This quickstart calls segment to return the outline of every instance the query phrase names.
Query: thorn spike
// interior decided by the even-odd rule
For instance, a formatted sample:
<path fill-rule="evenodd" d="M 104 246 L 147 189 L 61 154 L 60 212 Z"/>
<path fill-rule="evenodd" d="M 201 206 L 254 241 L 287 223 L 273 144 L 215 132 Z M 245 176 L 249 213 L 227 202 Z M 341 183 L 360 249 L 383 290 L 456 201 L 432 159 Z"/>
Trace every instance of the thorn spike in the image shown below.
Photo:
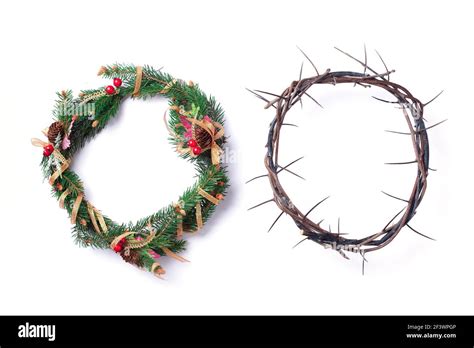
<path fill-rule="evenodd" d="M 307 237 L 303 239 L 293 246 L 292 249 L 296 248 L 298 245 L 305 241 L 309 239 L 308 237 Z"/>
<path fill-rule="evenodd" d="M 417 160 L 412 160 L 414 161 L 400 162 L 392 162 L 384 163 L 387 165 L 401 165 L 410 164 L 417 163 Z"/>
<path fill-rule="evenodd" d="M 249 211 L 256 208 L 268 203 L 274 201 L 274 198 L 273 198 L 271 199 L 270 199 L 261 203 L 258 204 L 249 208 L 248 211 Z"/>
<path fill-rule="evenodd" d="M 317 203 L 305 214 L 304 219 L 306 219 L 309 214 L 318 206 L 328 199 L 331 196 L 328 196 L 326 197 Z"/>
<path fill-rule="evenodd" d="M 437 95 L 427 102 L 423 104 L 423 106 L 427 106 L 428 105 L 440 96 L 444 91 L 445 90 L 441 90 Z"/>
<path fill-rule="evenodd" d="M 251 182 L 255 180 L 263 177 L 267 177 L 269 175 L 265 174 L 264 175 L 260 175 L 255 177 L 251 179 L 244 183 L 246 184 Z"/>
<path fill-rule="evenodd" d="M 398 197 L 390 194 L 384 191 L 380 191 L 384 194 L 392 198 L 408 203 L 409 201 Z"/>
<path fill-rule="evenodd" d="M 279 167 L 283 169 L 281 170 L 284 170 L 297 177 L 303 179 L 301 180 L 305 180 L 305 178 L 294 172 L 289 170 L 290 169 Z"/>
<path fill-rule="evenodd" d="M 405 225 L 414 232 L 426 238 L 431 240 L 436 241 L 434 238 L 430 237 L 419 232 L 413 228 L 408 224 Z"/>
<path fill-rule="evenodd" d="M 389 71 L 387 66 L 385 62 L 380 54 L 376 49 L 375 51 L 376 53 L 382 62 L 382 63 L 384 66 L 388 74 Z M 387 78 L 388 81 L 390 81 L 390 75 L 388 75 Z"/>
<path fill-rule="evenodd" d="M 318 70 L 314 63 L 312 61 L 307 55 L 301 48 L 297 46 L 297 47 L 307 60 L 308 60 L 315 70 L 317 75 L 319 76 L 320 75 Z"/>
<path fill-rule="evenodd" d="M 283 214 L 284 212 L 282 211 L 274 221 L 268 230 L 267 233 L 271 231 L 271 230 Z"/>

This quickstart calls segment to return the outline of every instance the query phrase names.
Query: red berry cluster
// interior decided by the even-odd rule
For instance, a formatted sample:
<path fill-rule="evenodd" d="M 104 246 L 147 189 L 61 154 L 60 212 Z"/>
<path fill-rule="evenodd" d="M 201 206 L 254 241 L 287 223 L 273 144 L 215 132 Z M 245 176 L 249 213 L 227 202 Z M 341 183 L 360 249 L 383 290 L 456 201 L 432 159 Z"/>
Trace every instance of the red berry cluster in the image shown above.
<path fill-rule="evenodd" d="M 113 85 L 115 86 L 110 85 L 105 88 L 105 92 L 109 95 L 112 95 L 116 93 L 116 88 L 119 88 L 122 84 L 122 80 L 119 78 L 114 78 L 113 81 Z"/>
<path fill-rule="evenodd" d="M 43 149 L 44 150 L 43 153 L 44 156 L 49 157 L 54 151 L 54 146 L 52 144 L 48 144 L 44 146 Z"/>
<path fill-rule="evenodd" d="M 202 150 L 200 146 L 197 143 L 195 139 L 191 139 L 188 141 L 188 145 L 191 149 L 193 153 L 193 154 L 197 156 L 197 155 L 201 154 Z"/>
<path fill-rule="evenodd" d="M 113 250 L 118 253 L 119 251 L 120 253 L 123 249 L 124 245 L 126 241 L 126 240 L 127 239 L 123 238 L 114 246 Z"/>

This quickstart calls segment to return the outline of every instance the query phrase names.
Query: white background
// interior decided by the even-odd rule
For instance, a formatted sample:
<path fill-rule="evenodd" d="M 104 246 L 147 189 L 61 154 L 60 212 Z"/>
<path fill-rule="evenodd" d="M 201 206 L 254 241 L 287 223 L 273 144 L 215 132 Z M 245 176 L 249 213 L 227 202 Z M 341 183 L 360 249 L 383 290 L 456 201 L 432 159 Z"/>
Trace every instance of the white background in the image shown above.
<path fill-rule="evenodd" d="M 236 1 L 5 1 L 0 5 L 1 127 L 0 314 L 474 314 L 472 271 L 472 124 L 472 13 L 468 2 L 402 1 Z M 100 66 L 117 62 L 154 65 L 182 79 L 198 81 L 203 90 L 214 95 L 226 110 L 226 129 L 235 160 L 229 165 L 232 186 L 226 199 L 200 234 L 188 238 L 187 263 L 163 260 L 167 273 L 164 281 L 124 263 L 112 252 L 80 248 L 74 244 L 67 215 L 50 196 L 48 184 L 42 182 L 40 169 L 41 149 L 30 146 L 30 137 L 41 137 L 41 130 L 49 125 L 56 91 L 70 88 L 75 92 L 108 84 L 95 75 Z M 296 46 L 300 46 L 321 69 L 361 71 L 361 67 L 332 48 L 337 46 L 362 59 L 364 42 L 368 48 L 369 65 L 384 71 L 374 51 L 379 50 L 390 68 L 398 70 L 393 77 L 425 102 L 444 88 L 445 93 L 425 110 L 429 126 L 448 117 L 448 122 L 430 132 L 432 168 L 427 193 L 411 226 L 436 239 L 436 243 L 405 229 L 387 248 L 367 255 L 369 262 L 362 277 L 360 256 L 350 254 L 350 261 L 309 241 L 292 248 L 302 237 L 287 216 L 282 218 L 269 235 L 265 232 L 279 212 L 273 203 L 249 212 L 246 208 L 272 197 L 266 178 L 244 186 L 246 180 L 264 172 L 265 139 L 273 111 L 263 109 L 263 103 L 246 91 L 246 87 L 280 93 L 298 74 L 303 57 Z M 341 232 L 360 237 L 378 231 L 402 206 L 379 192 L 383 190 L 407 198 L 415 175 L 415 166 L 389 167 L 382 163 L 414 159 L 409 137 L 384 133 L 384 129 L 406 130 L 402 114 L 391 106 L 376 101 L 370 96 L 390 97 L 379 91 L 350 86 L 314 87 L 311 93 L 326 107 L 322 110 L 309 100 L 294 108 L 287 118 L 301 127 L 283 129 L 282 164 L 304 155 L 304 159 L 291 168 L 306 178 L 306 182 L 285 173 L 281 177 L 292 199 L 303 211 L 328 194 L 332 197 L 310 216 L 315 220 L 323 219 L 334 228 L 341 217 Z M 86 195 L 108 216 L 124 222 L 142 217 L 173 201 L 193 180 L 193 167 L 177 157 L 168 144 L 162 117 L 167 102 L 157 99 L 149 102 L 125 101 L 116 120 L 75 158 L 74 167 L 86 183 Z M 303 75 L 315 74 L 306 62 Z"/>

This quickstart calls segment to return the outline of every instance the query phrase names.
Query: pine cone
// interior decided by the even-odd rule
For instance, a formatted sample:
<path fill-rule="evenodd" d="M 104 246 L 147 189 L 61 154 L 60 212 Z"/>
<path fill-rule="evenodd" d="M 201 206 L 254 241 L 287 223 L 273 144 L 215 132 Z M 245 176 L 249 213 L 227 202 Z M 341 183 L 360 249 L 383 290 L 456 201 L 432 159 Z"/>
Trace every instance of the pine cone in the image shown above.
<path fill-rule="evenodd" d="M 139 266 L 137 267 L 142 267 L 143 265 L 139 252 L 135 251 L 136 250 L 131 249 L 129 255 L 125 254 L 125 248 L 121 253 L 122 258 L 127 262 Z"/>
<path fill-rule="evenodd" d="M 195 134 L 195 139 L 199 146 L 203 149 L 209 147 L 211 144 L 212 139 L 210 135 L 206 130 L 199 126 L 195 126 L 194 132 Z"/>
<path fill-rule="evenodd" d="M 55 143 L 58 135 L 63 133 L 64 129 L 64 126 L 62 122 L 58 121 L 56 121 L 50 125 L 47 136 L 50 143 Z"/>

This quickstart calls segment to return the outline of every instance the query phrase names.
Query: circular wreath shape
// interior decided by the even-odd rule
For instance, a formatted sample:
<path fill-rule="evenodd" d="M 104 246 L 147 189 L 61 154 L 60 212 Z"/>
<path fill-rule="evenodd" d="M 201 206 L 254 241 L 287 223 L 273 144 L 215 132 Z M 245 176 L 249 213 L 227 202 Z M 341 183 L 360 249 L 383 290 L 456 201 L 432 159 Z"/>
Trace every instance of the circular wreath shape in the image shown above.
<path fill-rule="evenodd" d="M 424 104 L 411 94 L 409 90 L 399 84 L 390 81 L 390 75 L 395 70 L 380 74 L 372 69 L 365 63 L 341 51 L 364 66 L 364 72 L 340 71 L 333 72 L 329 69 L 320 74 L 307 55 L 303 53 L 316 70 L 316 75 L 308 78 L 301 78 L 292 82 L 281 94 L 277 94 L 260 91 L 252 92 L 267 103 L 265 108 L 274 107 L 275 115 L 270 125 L 266 146 L 267 150 L 264 162 L 268 174 L 251 179 L 250 181 L 260 177 L 268 177 L 273 193 L 273 198 L 249 209 L 252 209 L 269 202 L 275 202 L 281 212 L 271 226 L 270 230 L 284 213 L 290 216 L 305 238 L 302 240 L 311 240 L 323 246 L 337 251 L 346 258 L 344 251 L 359 253 L 365 262 L 365 253 L 378 250 L 388 245 L 405 226 L 425 237 L 429 238 L 416 231 L 408 224 L 415 214 L 426 191 L 429 166 L 429 145 L 427 129 L 436 126 L 426 127 L 423 116 L 424 108 L 429 102 Z M 314 222 L 307 216 L 329 197 L 324 198 L 317 203 L 308 211 L 304 213 L 293 204 L 291 199 L 282 186 L 278 174 L 300 159 L 296 160 L 285 166 L 280 165 L 278 159 L 280 135 L 282 126 L 291 124 L 285 123 L 285 118 L 293 106 L 300 102 L 301 98 L 307 97 L 320 106 L 316 99 L 307 93 L 310 87 L 317 84 L 322 85 L 351 84 L 358 85 L 365 87 L 378 87 L 390 93 L 396 100 L 391 101 L 375 98 L 384 102 L 399 105 L 410 131 L 397 133 L 409 135 L 412 142 L 416 159 L 410 162 L 392 163 L 387 164 L 407 164 L 416 163 L 418 168 L 412 191 L 409 198 L 403 199 L 390 195 L 391 197 L 405 202 L 406 206 L 402 209 L 379 231 L 364 238 L 357 239 L 340 236 L 339 231 L 333 232 L 322 227 L 321 222 Z M 262 95 L 271 95 L 270 99 Z"/>
<path fill-rule="evenodd" d="M 203 226 L 225 195 L 228 183 L 225 167 L 221 160 L 225 141 L 224 128 L 224 112 L 213 97 L 207 97 L 196 84 L 176 79 L 167 74 L 148 66 L 118 65 L 102 66 L 98 75 L 111 79 L 111 84 L 97 89 L 82 91 L 76 99 L 70 90 L 60 92 L 53 112 L 54 122 L 43 132 L 48 140 L 32 139 L 33 145 L 43 148 L 42 168 L 44 176 L 52 187 L 53 194 L 59 201 L 59 205 L 67 210 L 73 225 L 73 234 L 78 244 L 102 249 L 111 248 L 126 261 L 161 277 L 165 272 L 159 261 L 160 257 L 167 256 L 182 261 L 187 261 L 177 254 L 185 248 L 184 232 L 196 232 Z M 70 167 L 74 154 L 102 130 L 117 113 L 122 101 L 128 97 L 144 99 L 159 95 L 169 100 L 169 108 L 165 113 L 165 122 L 170 134 L 169 140 L 180 156 L 192 162 L 195 166 L 198 178 L 195 184 L 184 192 L 177 201 L 134 223 L 117 223 L 105 215 L 88 200 L 84 192 L 84 186 L 79 177 Z"/>

